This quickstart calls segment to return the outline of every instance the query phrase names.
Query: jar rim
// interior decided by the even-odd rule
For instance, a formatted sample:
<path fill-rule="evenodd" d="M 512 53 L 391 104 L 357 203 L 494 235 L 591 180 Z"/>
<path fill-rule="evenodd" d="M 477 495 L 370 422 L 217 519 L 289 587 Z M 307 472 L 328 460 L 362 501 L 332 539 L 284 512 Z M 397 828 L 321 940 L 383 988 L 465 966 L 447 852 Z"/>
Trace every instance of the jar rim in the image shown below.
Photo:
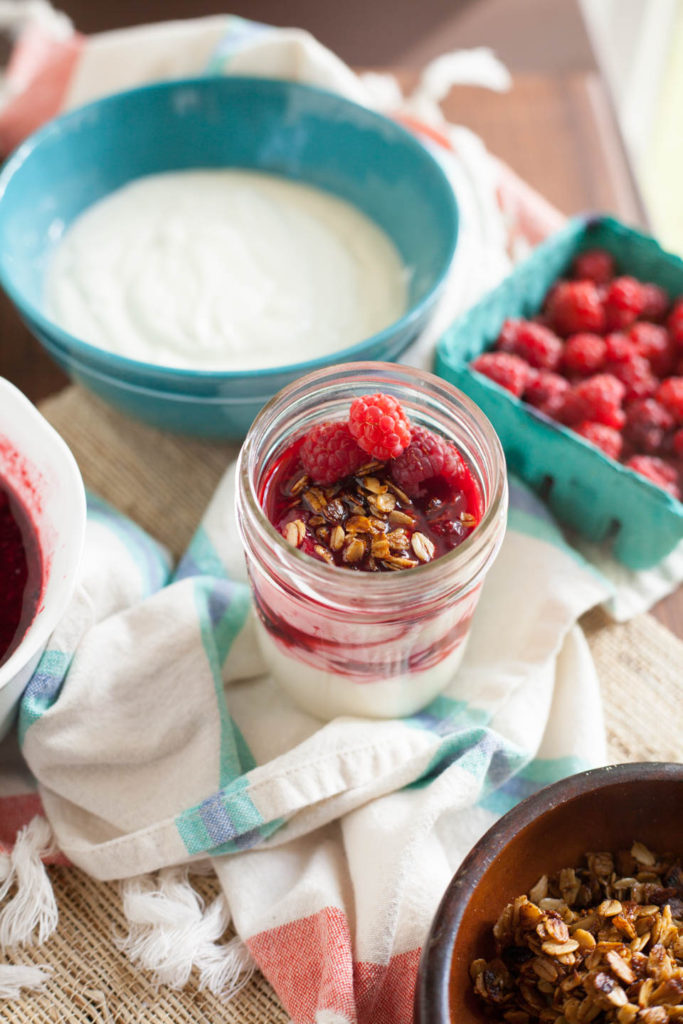
<path fill-rule="evenodd" d="M 259 533 L 273 546 L 280 564 L 289 567 L 315 588 L 333 587 L 336 591 L 350 586 L 357 590 L 358 575 L 343 567 L 317 560 L 287 542 L 269 520 L 261 504 L 251 472 L 254 450 L 261 429 L 271 424 L 279 411 L 291 407 L 294 396 L 341 377 L 359 381 L 364 379 L 371 387 L 388 381 L 417 392 L 416 383 L 432 395 L 437 390 L 450 400 L 455 410 L 459 407 L 479 432 L 491 458 L 493 468 L 492 494 L 479 524 L 461 544 L 438 558 L 405 571 L 393 573 L 363 573 L 364 598 L 387 601 L 397 597 L 405 604 L 407 586 L 415 597 L 431 596 L 435 581 L 473 568 L 460 587 L 448 587 L 454 596 L 470 589 L 497 552 L 502 536 L 500 522 L 507 508 L 507 483 L 505 458 L 500 441 L 490 421 L 471 399 L 448 382 L 426 371 L 400 364 L 380 362 L 343 363 L 316 371 L 290 384 L 273 397 L 258 414 L 251 426 L 239 455 L 237 470 L 238 495 L 243 497 Z M 501 535 L 495 543 L 498 530 Z"/>

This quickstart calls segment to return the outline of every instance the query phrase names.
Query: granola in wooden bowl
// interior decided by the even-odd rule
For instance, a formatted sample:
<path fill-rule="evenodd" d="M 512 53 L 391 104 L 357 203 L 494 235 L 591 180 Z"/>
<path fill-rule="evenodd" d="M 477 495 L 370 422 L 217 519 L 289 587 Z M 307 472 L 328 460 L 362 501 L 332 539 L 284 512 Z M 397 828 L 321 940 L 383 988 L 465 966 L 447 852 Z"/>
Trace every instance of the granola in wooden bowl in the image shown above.
<path fill-rule="evenodd" d="M 550 1024 L 585 1024 L 597 1020 L 619 1024 L 662 1024 L 683 1019 L 683 882 L 682 857 L 670 853 L 659 855 L 637 840 L 628 851 L 587 853 L 581 866 L 564 868 L 550 876 L 544 874 L 529 891 L 507 903 L 493 929 L 497 956 L 491 961 L 479 957 L 471 963 L 470 972 L 476 994 L 482 999 L 493 1020 L 522 1024 L 540 1021 Z"/>
<path fill-rule="evenodd" d="M 416 1024 L 482 1024 L 496 1020 L 508 1024 L 658 1024 L 683 1019 L 683 921 L 683 764 L 654 762 L 615 765 L 575 774 L 536 792 L 499 819 L 466 857 L 447 888 L 423 947 L 416 993 Z"/>

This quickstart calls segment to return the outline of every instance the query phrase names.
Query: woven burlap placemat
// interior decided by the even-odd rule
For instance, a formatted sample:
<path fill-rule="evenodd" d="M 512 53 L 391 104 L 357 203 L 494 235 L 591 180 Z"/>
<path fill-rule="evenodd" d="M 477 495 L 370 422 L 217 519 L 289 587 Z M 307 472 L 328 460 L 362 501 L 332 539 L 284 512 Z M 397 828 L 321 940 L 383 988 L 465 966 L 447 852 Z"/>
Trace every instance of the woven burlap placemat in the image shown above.
<path fill-rule="evenodd" d="M 181 992 L 152 986 L 147 975 L 134 969 L 112 940 L 125 927 L 116 884 L 96 882 L 74 868 L 52 868 L 51 873 L 61 914 L 57 932 L 40 948 L 15 951 L 10 958 L 16 963 L 47 964 L 54 973 L 44 992 L 2 1007 L 2 1018 L 21 1024 L 76 1022 L 180 1024 L 198 1021 L 284 1024 L 289 1019 L 266 981 L 258 974 L 227 1004 L 191 984 Z M 178 438 L 132 422 L 74 386 L 42 405 L 42 411 L 64 437 L 78 460 L 86 485 L 130 516 L 169 547 L 176 557 L 184 550 L 217 483 L 237 448 L 229 445 Z M 594 657 L 603 693 L 609 756 L 613 762 L 644 760 L 681 760 L 683 716 L 680 701 L 680 672 L 683 665 L 683 644 L 648 614 L 624 624 L 614 624 L 601 609 L 595 609 L 581 621 Z M 201 877 L 197 885 L 208 900 L 217 892 L 216 881 Z"/>
<path fill-rule="evenodd" d="M 20 1024 L 181 1024 L 196 1024 L 201 1021 L 217 1024 L 286 1024 L 290 1020 L 267 981 L 257 972 L 243 989 L 227 1002 L 198 987 L 194 976 L 183 990 L 152 985 L 148 975 L 132 967 L 126 955 L 117 950 L 115 936 L 127 932 L 117 884 L 96 882 L 77 868 L 51 868 L 50 873 L 59 908 L 59 927 L 42 947 L 13 950 L 7 959 L 13 963 L 48 966 L 52 972 L 50 980 L 41 992 L 25 994 L 21 1000 L 0 1004 L 0 1020 Z M 219 888 L 216 878 L 195 877 L 192 884 L 208 902 L 217 895 Z"/>

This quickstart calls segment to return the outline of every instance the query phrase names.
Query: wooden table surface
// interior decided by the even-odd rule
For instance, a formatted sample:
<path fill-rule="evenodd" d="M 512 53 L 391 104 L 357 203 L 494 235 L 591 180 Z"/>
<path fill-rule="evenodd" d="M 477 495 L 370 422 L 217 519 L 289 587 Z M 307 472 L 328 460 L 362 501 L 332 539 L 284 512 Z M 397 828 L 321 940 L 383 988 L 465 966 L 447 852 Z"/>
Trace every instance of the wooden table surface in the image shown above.
<path fill-rule="evenodd" d="M 546 75 L 519 74 L 510 92 L 499 94 L 477 88 L 456 87 L 443 105 L 449 120 L 469 126 L 482 137 L 488 147 L 567 215 L 587 211 L 613 212 L 628 223 L 647 227 L 647 220 L 602 81 L 594 72 Z M 67 382 L 20 321 L 9 301 L 0 293 L 0 375 L 11 380 L 36 402 L 61 389 Z M 653 609 L 655 616 L 683 639 L 683 587 Z M 415 76 L 401 75 L 404 84 L 408 86 Z"/>

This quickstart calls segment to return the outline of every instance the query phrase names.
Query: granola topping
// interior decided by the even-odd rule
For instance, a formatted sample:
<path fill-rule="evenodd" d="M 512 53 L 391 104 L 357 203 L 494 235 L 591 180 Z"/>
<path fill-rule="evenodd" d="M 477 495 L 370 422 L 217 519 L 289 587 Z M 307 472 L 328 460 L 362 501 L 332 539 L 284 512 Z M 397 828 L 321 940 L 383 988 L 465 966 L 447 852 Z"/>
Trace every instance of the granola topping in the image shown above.
<path fill-rule="evenodd" d="M 608 1024 L 665 1024 L 683 1019 L 683 859 L 670 854 L 658 855 L 637 840 L 629 850 L 621 850 L 615 855 L 603 852 L 585 854 L 585 866 L 564 869 L 550 877 L 543 875 L 526 895 L 519 896 L 504 908 L 493 930 L 497 955 L 493 960 L 476 959 L 469 968 L 475 992 L 484 1001 L 492 1019 L 513 1024 Z"/>
<path fill-rule="evenodd" d="M 307 474 L 298 455 L 303 441 L 297 441 L 279 460 L 267 481 L 261 501 L 270 521 L 290 544 L 319 560 L 355 571 L 382 572 L 400 571 L 431 562 L 461 544 L 478 524 L 480 515 L 477 486 L 467 470 L 461 481 L 462 486 L 455 486 L 444 478 L 434 477 L 422 488 L 420 496 L 410 497 L 391 479 L 391 461 L 369 460 L 353 474 L 329 485 L 315 484 Z"/>

